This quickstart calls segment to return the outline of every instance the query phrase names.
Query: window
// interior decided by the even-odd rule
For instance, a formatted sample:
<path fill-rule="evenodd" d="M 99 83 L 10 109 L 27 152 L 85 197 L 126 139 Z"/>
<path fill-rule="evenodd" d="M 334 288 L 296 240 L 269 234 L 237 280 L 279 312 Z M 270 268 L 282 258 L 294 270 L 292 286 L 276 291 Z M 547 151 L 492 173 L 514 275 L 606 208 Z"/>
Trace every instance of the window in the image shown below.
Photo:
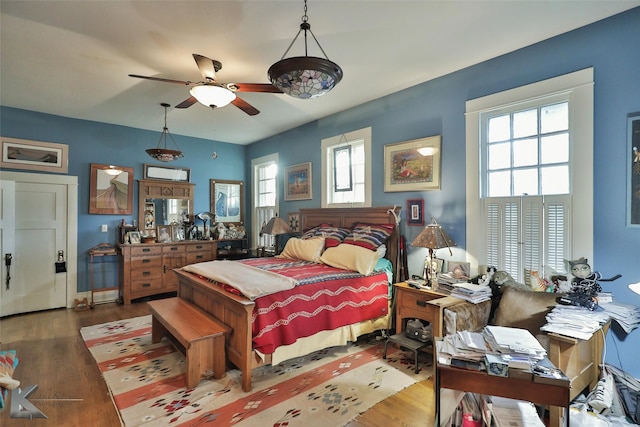
<path fill-rule="evenodd" d="M 564 260 L 582 256 L 592 259 L 593 245 L 593 69 L 580 71 L 467 102 L 467 172 L 469 177 L 478 176 L 477 180 L 467 178 L 467 249 L 468 259 L 474 267 L 491 265 L 508 272 L 519 282 L 525 282 L 524 269 L 565 272 Z"/>
<path fill-rule="evenodd" d="M 272 246 L 273 242 L 273 236 L 267 235 L 260 236 L 260 231 L 263 225 L 271 219 L 275 215 L 278 210 L 278 203 L 276 179 L 277 179 L 277 166 L 278 156 L 275 154 L 252 160 L 253 203 L 252 216 L 252 247 L 267 246 Z"/>
<path fill-rule="evenodd" d="M 371 128 L 367 128 L 325 139 L 321 142 L 322 156 L 322 207 L 349 207 L 358 206 L 367 207 L 371 206 Z"/>

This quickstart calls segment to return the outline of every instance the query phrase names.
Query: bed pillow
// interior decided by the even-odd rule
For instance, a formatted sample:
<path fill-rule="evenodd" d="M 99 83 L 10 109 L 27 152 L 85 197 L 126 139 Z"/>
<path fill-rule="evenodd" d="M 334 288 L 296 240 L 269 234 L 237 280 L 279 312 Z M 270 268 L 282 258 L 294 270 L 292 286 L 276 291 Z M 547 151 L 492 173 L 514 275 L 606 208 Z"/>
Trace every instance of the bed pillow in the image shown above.
<path fill-rule="evenodd" d="M 384 244 L 394 230 L 394 224 L 372 224 L 356 223 L 349 234 L 344 239 L 343 243 L 362 247 L 374 251 Z"/>
<path fill-rule="evenodd" d="M 284 249 L 279 257 L 290 259 L 303 260 L 313 262 L 319 262 L 319 258 L 324 248 L 325 239 L 321 237 L 315 237 L 308 239 L 290 238 L 287 242 Z"/>
<path fill-rule="evenodd" d="M 324 263 L 330 266 L 341 269 L 356 271 L 364 275 L 368 275 L 372 273 L 379 259 L 377 252 L 359 246 L 344 244 L 326 249 L 320 258 L 320 262 Z"/>
<path fill-rule="evenodd" d="M 349 234 L 351 230 L 346 228 L 321 225 L 310 230 L 305 233 L 302 237 L 303 239 L 307 239 L 315 237 L 323 237 L 325 240 L 325 248 L 328 248 L 338 246 L 345 238 Z"/>

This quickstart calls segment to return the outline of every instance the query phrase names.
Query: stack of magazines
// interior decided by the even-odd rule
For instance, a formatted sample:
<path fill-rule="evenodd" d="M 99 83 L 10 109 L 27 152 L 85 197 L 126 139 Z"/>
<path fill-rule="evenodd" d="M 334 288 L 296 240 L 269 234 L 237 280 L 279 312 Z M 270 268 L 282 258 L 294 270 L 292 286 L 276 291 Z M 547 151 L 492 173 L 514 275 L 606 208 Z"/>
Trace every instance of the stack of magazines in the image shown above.
<path fill-rule="evenodd" d="M 455 283 L 452 286 L 451 296 L 452 296 L 466 300 L 475 304 L 491 299 L 492 293 L 491 288 L 488 286 L 477 285 L 465 282 Z"/>
<path fill-rule="evenodd" d="M 584 307 L 569 305 L 556 305 L 546 316 L 547 323 L 540 328 L 542 331 L 554 333 L 580 339 L 586 340 L 590 339 L 594 332 L 600 329 L 601 326 L 609 320 L 609 315 L 604 311 L 592 311 Z"/>

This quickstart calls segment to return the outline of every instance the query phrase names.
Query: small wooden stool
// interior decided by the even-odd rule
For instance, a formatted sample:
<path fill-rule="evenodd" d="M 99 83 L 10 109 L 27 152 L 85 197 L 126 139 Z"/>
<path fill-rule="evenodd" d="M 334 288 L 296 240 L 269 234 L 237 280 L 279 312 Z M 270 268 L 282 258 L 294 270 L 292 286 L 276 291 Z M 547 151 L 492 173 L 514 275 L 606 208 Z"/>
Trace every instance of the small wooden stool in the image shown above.
<path fill-rule="evenodd" d="M 387 345 L 391 342 L 397 344 L 402 347 L 409 349 L 413 351 L 415 356 L 415 371 L 416 375 L 419 371 L 418 358 L 418 350 L 430 344 L 429 343 L 425 343 L 407 337 L 402 333 L 391 336 L 386 340 L 383 353 L 383 359 L 386 359 Z"/>

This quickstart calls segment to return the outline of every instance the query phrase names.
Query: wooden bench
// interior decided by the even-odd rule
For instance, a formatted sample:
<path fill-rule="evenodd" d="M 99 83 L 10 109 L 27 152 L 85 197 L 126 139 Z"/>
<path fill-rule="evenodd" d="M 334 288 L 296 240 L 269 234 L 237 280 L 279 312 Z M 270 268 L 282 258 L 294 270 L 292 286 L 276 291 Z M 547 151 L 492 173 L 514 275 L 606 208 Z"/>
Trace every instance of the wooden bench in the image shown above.
<path fill-rule="evenodd" d="M 197 386 L 202 375 L 213 373 L 214 378 L 218 379 L 224 376 L 226 369 L 225 344 L 225 334 L 229 333 L 229 328 L 224 324 L 210 316 L 194 305 L 178 297 L 148 301 L 149 308 L 152 315 L 152 342 L 156 343 L 166 336 L 171 336 L 184 347 L 186 360 L 186 378 L 187 388 L 193 388 Z"/>

